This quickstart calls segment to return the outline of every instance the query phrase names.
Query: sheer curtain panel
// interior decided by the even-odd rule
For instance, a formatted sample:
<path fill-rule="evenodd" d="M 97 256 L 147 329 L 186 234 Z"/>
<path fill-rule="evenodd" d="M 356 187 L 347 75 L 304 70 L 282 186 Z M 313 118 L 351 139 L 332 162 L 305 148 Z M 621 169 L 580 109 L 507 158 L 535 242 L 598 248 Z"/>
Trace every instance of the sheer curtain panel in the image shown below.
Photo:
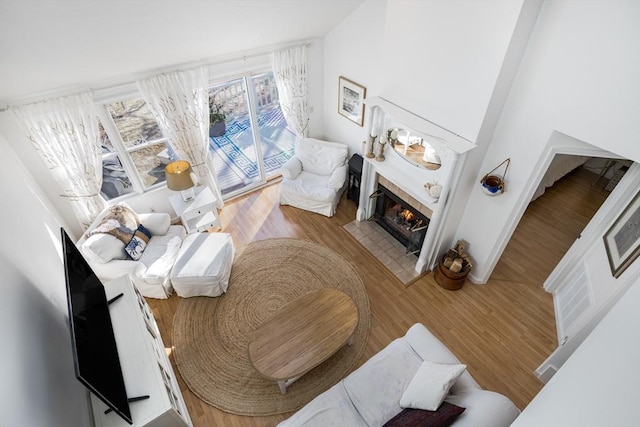
<path fill-rule="evenodd" d="M 98 118 L 92 95 L 88 92 L 12 108 L 14 113 L 38 153 L 63 191 L 62 196 L 68 199 L 77 218 L 85 230 L 94 219 L 107 205 L 100 193 L 102 182 L 102 157 Z"/>
<path fill-rule="evenodd" d="M 279 96 L 281 108 L 289 126 L 294 130 L 299 137 L 304 137 L 308 136 L 309 115 L 308 108 L 307 58 L 307 52 L 306 45 L 303 45 L 274 52 L 272 55 L 272 65 Z"/>
<path fill-rule="evenodd" d="M 137 86 L 156 117 L 159 125 L 169 144 L 179 157 L 189 162 L 202 184 L 209 186 L 217 197 L 217 207 L 222 208 L 223 204 L 222 197 L 213 170 L 213 164 L 209 147 L 209 115 L 208 72 L 206 67 L 200 67 L 191 70 L 160 74 L 144 80 L 137 81 Z"/>

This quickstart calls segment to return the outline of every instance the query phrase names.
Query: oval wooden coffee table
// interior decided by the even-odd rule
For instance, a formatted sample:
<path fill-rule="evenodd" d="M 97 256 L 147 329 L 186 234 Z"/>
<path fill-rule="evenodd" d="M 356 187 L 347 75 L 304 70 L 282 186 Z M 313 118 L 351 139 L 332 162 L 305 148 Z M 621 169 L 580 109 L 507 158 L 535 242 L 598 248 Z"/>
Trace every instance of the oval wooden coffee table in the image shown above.
<path fill-rule="evenodd" d="M 351 339 L 358 322 L 358 311 L 353 301 L 343 292 L 333 289 L 324 289 L 306 294 L 283 306 L 270 318 L 261 324 L 252 334 L 249 341 L 249 358 L 252 364 L 261 375 L 278 383 L 281 392 L 285 395 L 287 386 L 334 354 L 347 342 L 351 343 Z"/>

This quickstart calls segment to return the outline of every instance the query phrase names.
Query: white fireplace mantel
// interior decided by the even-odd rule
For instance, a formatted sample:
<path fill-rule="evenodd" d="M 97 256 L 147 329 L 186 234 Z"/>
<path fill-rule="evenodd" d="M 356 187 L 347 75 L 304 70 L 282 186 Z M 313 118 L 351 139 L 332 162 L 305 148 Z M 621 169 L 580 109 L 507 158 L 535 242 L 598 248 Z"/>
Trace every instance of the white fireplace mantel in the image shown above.
<path fill-rule="evenodd" d="M 363 100 L 364 104 L 369 107 L 369 111 L 373 113 L 375 107 L 380 108 L 386 117 L 401 123 L 405 127 L 420 135 L 431 142 L 435 140 L 442 141 L 446 148 L 460 155 L 465 153 L 475 148 L 477 145 L 456 134 L 413 113 L 406 110 L 399 106 L 380 97 L 373 97 Z M 374 122 L 370 120 L 372 128 L 380 129 L 384 115 Z"/>
<path fill-rule="evenodd" d="M 363 152 L 364 161 L 362 173 L 359 206 L 356 220 L 361 221 L 368 220 L 373 214 L 375 207 L 370 197 L 377 189 L 379 175 L 384 177 L 417 201 L 432 211 L 429 227 L 415 267 L 416 272 L 420 273 L 433 268 L 436 264 L 442 238 L 442 231 L 446 222 L 445 214 L 447 201 L 459 174 L 459 158 L 475 147 L 475 144 L 396 105 L 378 97 L 374 97 L 364 100 L 369 109 L 371 127 L 369 131 L 373 136 L 393 127 L 407 129 L 424 139 L 435 148 L 442 161 L 442 167 L 437 170 L 428 170 L 417 166 L 404 159 L 387 144 L 384 161 L 379 161 L 374 158 L 367 158 Z M 442 191 L 439 199 L 435 199 L 429 195 L 423 185 L 428 182 L 442 185 Z M 373 151 L 378 154 L 378 146 Z"/>

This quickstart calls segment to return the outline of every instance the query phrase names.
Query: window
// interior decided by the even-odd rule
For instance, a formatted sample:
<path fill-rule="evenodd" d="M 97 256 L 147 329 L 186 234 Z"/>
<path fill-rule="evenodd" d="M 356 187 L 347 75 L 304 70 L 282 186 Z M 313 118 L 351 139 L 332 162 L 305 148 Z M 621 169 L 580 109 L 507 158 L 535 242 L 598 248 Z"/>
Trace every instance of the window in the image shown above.
<path fill-rule="evenodd" d="M 108 200 L 133 192 L 133 188 L 130 180 L 117 153 L 103 127 L 100 123 L 100 130 L 102 149 L 102 164 L 103 172 L 102 179 L 101 195 Z"/>
<path fill-rule="evenodd" d="M 295 133 L 288 128 L 280 107 L 276 85 L 271 71 L 257 74 L 249 73 L 230 80 L 216 83 L 209 88 L 211 106 L 225 117 L 223 134 L 210 133 L 209 146 L 212 152 L 214 170 L 222 193 L 225 198 L 237 195 L 279 175 L 280 166 L 294 155 Z M 99 109 L 100 127 L 103 157 L 103 181 L 101 193 L 105 199 L 110 200 L 132 193 L 141 193 L 166 181 L 164 169 L 168 162 L 176 160 L 175 155 L 167 143 L 152 112 L 142 97 L 133 95 L 129 98 L 103 104 Z"/>
<path fill-rule="evenodd" d="M 149 107 L 142 98 L 133 98 L 122 101 L 106 104 L 101 117 L 101 137 L 103 153 L 103 183 L 101 193 L 108 200 L 133 192 L 134 190 L 143 191 L 165 181 L 164 167 L 171 157 L 170 151 L 159 127 Z"/>

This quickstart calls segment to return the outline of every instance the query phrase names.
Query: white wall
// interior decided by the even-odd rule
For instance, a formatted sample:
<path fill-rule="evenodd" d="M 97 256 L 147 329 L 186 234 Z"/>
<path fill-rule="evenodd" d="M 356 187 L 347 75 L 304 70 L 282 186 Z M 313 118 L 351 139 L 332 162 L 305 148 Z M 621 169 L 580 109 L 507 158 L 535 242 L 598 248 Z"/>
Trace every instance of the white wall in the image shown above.
<path fill-rule="evenodd" d="M 380 95 L 385 98 L 475 143 L 482 123 L 516 23 L 523 1 L 484 0 L 479 2 L 466 0 L 450 1 L 415 1 L 388 1 L 385 31 L 384 50 L 378 53 L 378 69 L 385 76 Z"/>
<path fill-rule="evenodd" d="M 487 280 L 510 234 L 504 236 L 505 225 L 520 219 L 522 202 L 529 197 L 528 189 L 535 185 L 531 178 L 537 173 L 537 163 L 555 131 L 635 161 L 640 161 L 640 60 L 640 3 L 599 1 L 567 2 L 544 2 L 528 48 L 486 155 L 478 179 L 509 156 L 511 163 L 506 181 L 507 191 L 499 197 L 489 197 L 483 194 L 478 184 L 473 188 L 456 236 L 469 242 L 469 252 L 475 260 L 472 280 L 483 283 Z"/>
<path fill-rule="evenodd" d="M 369 0 L 364 3 L 324 37 L 324 72 L 323 76 L 324 96 L 324 138 L 349 144 L 352 153 L 361 151 L 361 143 L 366 137 L 370 118 L 366 110 L 364 125 L 361 127 L 344 117 L 338 114 L 338 82 L 340 75 L 366 87 L 368 97 L 379 95 L 383 76 L 380 72 L 380 63 L 385 32 L 385 15 L 387 7 L 387 1 L 373 1 Z"/>
<path fill-rule="evenodd" d="M 541 0 L 525 0 L 523 4 L 500 71 L 476 140 L 476 148 L 469 152 L 461 161 L 461 174 L 456 187 L 456 191 L 446 213 L 447 223 L 443 233 L 442 242 L 449 242 L 449 247 L 455 242 L 456 232 L 468 202 L 468 196 L 478 184 L 477 176 L 480 171 L 480 167 L 492 140 L 494 132 L 503 110 L 504 105 L 509 95 L 512 85 L 529 42 L 530 36 L 533 31 L 542 2 Z"/>
<path fill-rule="evenodd" d="M 12 104 L 42 93 L 93 87 L 96 81 L 111 83 L 126 82 L 122 78 L 132 74 L 145 74 L 154 69 L 170 70 L 174 64 L 189 63 L 230 55 L 251 54 L 256 48 L 322 36 L 360 4 L 362 0 L 297 1 L 285 0 L 253 0 L 249 1 L 221 0 L 212 1 L 150 0 L 127 1 L 97 0 L 86 2 L 71 0 L 2 0 L 0 7 L 0 105 Z"/>
<path fill-rule="evenodd" d="M 325 137 L 351 144 L 353 150 L 359 150 L 361 141 L 366 138 L 369 117 L 365 116 L 364 130 L 337 113 L 337 93 L 338 77 L 342 75 L 366 87 L 368 96 L 381 96 L 449 130 L 475 142 L 489 105 L 522 5 L 522 1 L 505 2 L 501 1 L 380 1 L 368 0 L 325 36 L 324 76 L 325 94 Z"/>
<path fill-rule="evenodd" d="M 640 366 L 638 362 L 640 358 L 640 280 L 631 287 L 542 390 L 524 410 L 511 426 L 516 427 L 560 426 L 567 427 L 597 427 L 609 425 L 624 427 L 637 426 L 640 419 L 640 387 Z"/>
<path fill-rule="evenodd" d="M 61 256 L 59 222 L 56 214 L 43 196 L 24 166 L 2 136 L 0 136 L 0 156 L 5 164 L 0 171 L 0 197 L 3 201 L 3 208 L 0 212 L 0 287 L 2 295 L 0 299 L 0 361 L 4 368 L 0 391 L 0 424 L 8 426 L 87 426 L 90 422 L 85 387 L 75 379 L 68 322 L 63 267 Z"/>

